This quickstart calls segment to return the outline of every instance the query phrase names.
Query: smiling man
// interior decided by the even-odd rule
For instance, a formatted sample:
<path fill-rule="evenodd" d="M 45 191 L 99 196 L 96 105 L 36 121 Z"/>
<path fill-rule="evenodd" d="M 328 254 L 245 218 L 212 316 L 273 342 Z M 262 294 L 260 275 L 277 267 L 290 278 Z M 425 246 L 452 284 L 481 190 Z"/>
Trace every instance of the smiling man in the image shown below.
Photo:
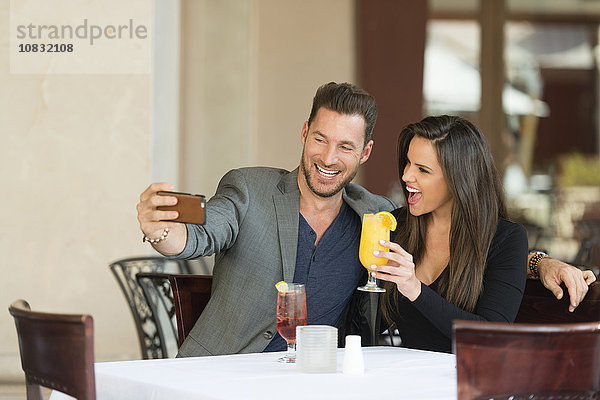
<path fill-rule="evenodd" d="M 215 195 L 206 204 L 206 224 L 198 225 L 162 221 L 176 218 L 177 213 L 157 210 L 157 206 L 175 204 L 176 198 L 156 195 L 159 190 L 173 190 L 168 183 L 153 183 L 142 193 L 138 207 L 138 218 L 146 239 L 162 254 L 187 259 L 216 254 L 211 299 L 198 321 L 179 350 L 179 356 L 193 356 L 286 350 L 285 341 L 277 334 L 275 316 L 277 298 L 275 284 L 280 280 L 306 284 L 308 323 L 338 326 L 347 303 L 366 273 L 357 256 L 359 244 L 362 214 L 394 209 L 394 204 L 390 200 L 370 193 L 360 186 L 351 183 L 360 165 L 367 161 L 373 146 L 371 136 L 377 115 L 376 102 L 370 94 L 352 84 L 331 82 L 322 86 L 316 92 L 309 118 L 303 125 L 300 137 L 303 149 L 299 167 L 293 171 L 262 167 L 243 168 L 230 171 L 221 179 Z"/>
<path fill-rule="evenodd" d="M 358 167 L 368 159 L 374 141 L 367 139 L 364 133 L 366 128 L 364 119 L 361 115 L 344 116 L 337 112 L 324 108 L 320 108 L 313 117 L 312 113 L 309 120 L 305 122 L 302 131 L 301 139 L 303 146 L 300 168 L 302 173 L 299 177 L 299 185 L 306 184 L 312 193 L 321 197 L 331 197 L 339 193 L 355 176 L 358 171 Z"/>

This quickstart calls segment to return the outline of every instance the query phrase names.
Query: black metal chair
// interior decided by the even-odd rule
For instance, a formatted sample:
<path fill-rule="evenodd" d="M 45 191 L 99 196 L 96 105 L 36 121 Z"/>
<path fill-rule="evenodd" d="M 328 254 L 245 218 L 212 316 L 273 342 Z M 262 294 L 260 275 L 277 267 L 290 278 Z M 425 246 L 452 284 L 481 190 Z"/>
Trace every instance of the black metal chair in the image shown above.
<path fill-rule="evenodd" d="M 154 301 L 149 301 L 147 297 L 156 298 L 151 296 L 146 296 L 136 277 L 137 273 L 162 273 L 167 274 L 171 273 L 184 274 L 190 273 L 190 269 L 185 260 L 174 260 L 156 256 L 154 257 L 140 257 L 120 259 L 110 264 L 110 268 L 122 291 L 127 301 L 135 323 L 140 345 L 141 354 L 144 359 L 167 358 L 168 354 L 165 339 L 164 321 L 160 320 L 156 310 L 153 311 Z"/>
<path fill-rule="evenodd" d="M 153 343 L 153 348 L 160 348 L 160 352 L 167 357 L 172 357 L 176 355 L 178 347 L 174 297 L 168 273 L 152 272 L 141 272 L 136 274 L 136 279 L 146 299 L 156 323 L 157 334 L 152 338 L 157 342 Z M 190 274 L 183 274 L 184 277 Z"/>
<path fill-rule="evenodd" d="M 29 304 L 24 300 L 17 300 L 10 305 L 9 310 L 14 319 L 18 336 L 22 368 L 25 372 L 27 400 L 43 400 L 41 386 L 57 390 L 81 400 L 95 400 L 96 396 L 95 387 L 93 325 L 93 318 L 89 315 L 63 314 L 46 313 L 31 311 Z"/>

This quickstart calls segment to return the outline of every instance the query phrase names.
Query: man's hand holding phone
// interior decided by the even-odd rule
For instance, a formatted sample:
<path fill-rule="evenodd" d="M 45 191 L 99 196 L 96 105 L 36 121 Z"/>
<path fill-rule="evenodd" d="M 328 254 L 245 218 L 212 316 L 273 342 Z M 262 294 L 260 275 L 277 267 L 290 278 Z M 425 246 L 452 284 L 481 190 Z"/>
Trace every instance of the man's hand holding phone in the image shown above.
<path fill-rule="evenodd" d="M 157 251 L 164 255 L 175 255 L 181 253 L 185 247 L 187 236 L 187 230 L 184 224 L 179 222 L 173 221 L 179 218 L 179 212 L 175 209 L 159 209 L 159 207 L 170 207 L 175 206 L 178 202 L 177 196 L 163 195 L 159 195 L 158 192 L 163 191 L 172 191 L 173 187 L 170 183 L 163 182 L 151 184 L 140 196 L 140 201 L 137 205 L 138 219 L 140 226 L 146 240 L 144 241 L 150 241 Z"/>
<path fill-rule="evenodd" d="M 201 195 L 187 193 L 168 191 L 160 191 L 156 193 L 160 196 L 171 196 L 177 199 L 176 205 L 168 205 L 158 206 L 157 209 L 161 211 L 176 211 L 179 215 L 172 221 L 195 224 L 204 224 L 205 196 Z"/>

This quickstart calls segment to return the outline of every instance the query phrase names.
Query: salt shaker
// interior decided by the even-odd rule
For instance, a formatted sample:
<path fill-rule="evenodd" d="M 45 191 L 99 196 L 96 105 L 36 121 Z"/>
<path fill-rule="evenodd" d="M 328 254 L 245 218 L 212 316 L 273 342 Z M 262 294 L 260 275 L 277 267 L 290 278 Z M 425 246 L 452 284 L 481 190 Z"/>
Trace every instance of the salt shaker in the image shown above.
<path fill-rule="evenodd" d="M 345 346 L 342 370 L 344 374 L 360 375 L 364 373 L 364 362 L 361 345 L 361 337 L 357 335 L 347 335 L 345 341 Z"/>

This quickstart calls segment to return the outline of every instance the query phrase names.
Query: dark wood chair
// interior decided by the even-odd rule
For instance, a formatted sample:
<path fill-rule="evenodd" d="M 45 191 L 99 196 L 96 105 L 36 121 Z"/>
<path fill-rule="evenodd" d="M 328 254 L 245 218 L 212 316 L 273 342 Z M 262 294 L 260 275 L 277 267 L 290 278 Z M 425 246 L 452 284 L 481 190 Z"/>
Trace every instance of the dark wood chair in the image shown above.
<path fill-rule="evenodd" d="M 576 324 L 514 324 L 456 320 L 453 327 L 454 333 L 453 345 L 457 361 L 457 375 L 458 399 L 550 399 L 596 399 L 600 398 L 600 322 Z"/>
<path fill-rule="evenodd" d="M 14 318 L 18 337 L 22 367 L 25 373 L 27 400 L 43 400 L 41 386 L 59 391 L 81 400 L 95 400 L 94 348 L 93 341 L 93 318 L 88 315 L 58 314 L 31 311 L 29 304 L 23 300 L 17 300 L 10 305 L 9 312 Z"/>
<path fill-rule="evenodd" d="M 597 276 L 600 272 L 600 202 L 596 202 L 591 204 L 586 205 L 584 213 L 580 220 L 575 222 L 575 233 L 576 237 L 580 242 L 580 246 L 572 262 L 575 265 L 583 266 L 584 269 L 591 269 Z"/>
<path fill-rule="evenodd" d="M 595 282 L 590 285 L 588 292 L 583 300 L 573 313 L 568 311 L 570 300 L 567 291 L 563 284 L 563 290 L 564 294 L 562 299 L 557 300 L 551 291 L 545 288 L 540 280 L 527 279 L 525 290 L 521 305 L 517 316 L 514 322 L 523 323 L 574 323 L 600 321 L 600 282 Z"/>
<path fill-rule="evenodd" d="M 212 275 L 197 275 L 173 274 L 169 276 L 174 299 L 176 316 L 178 336 L 178 345 L 181 345 L 195 324 L 198 318 L 206 306 L 210 298 L 212 283 Z"/>
<path fill-rule="evenodd" d="M 147 359 L 167 358 L 169 355 L 166 348 L 165 340 L 159 327 L 160 322 L 154 313 L 136 277 L 137 273 L 145 273 L 186 274 L 191 272 L 185 260 L 174 260 L 156 256 L 145 257 L 125 258 L 112 262 L 109 267 L 126 299 L 133 318 L 138 336 L 142 358 Z"/>

